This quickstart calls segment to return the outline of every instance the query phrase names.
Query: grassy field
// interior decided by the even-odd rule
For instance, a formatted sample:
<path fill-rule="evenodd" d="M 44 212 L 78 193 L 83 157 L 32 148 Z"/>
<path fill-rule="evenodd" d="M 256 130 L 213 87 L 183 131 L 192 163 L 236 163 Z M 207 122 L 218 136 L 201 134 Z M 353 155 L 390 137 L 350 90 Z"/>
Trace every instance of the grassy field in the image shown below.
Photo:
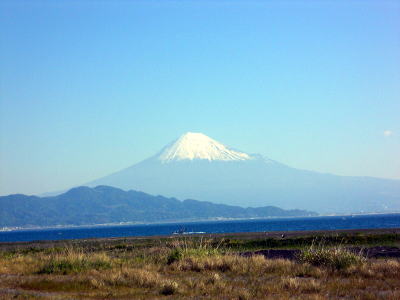
<path fill-rule="evenodd" d="M 356 232 L 321 234 L 299 233 L 283 237 L 254 234 L 240 235 L 121 239 L 83 240 L 48 243 L 0 243 L 0 299 L 188 299 L 373 299 L 400 299 L 400 262 L 399 258 L 381 259 L 368 259 L 358 252 L 348 250 L 349 245 L 359 248 L 381 245 L 399 247 L 400 239 L 398 232 Z M 256 249 L 300 249 L 294 259 L 268 259 L 261 255 L 252 255 Z"/>

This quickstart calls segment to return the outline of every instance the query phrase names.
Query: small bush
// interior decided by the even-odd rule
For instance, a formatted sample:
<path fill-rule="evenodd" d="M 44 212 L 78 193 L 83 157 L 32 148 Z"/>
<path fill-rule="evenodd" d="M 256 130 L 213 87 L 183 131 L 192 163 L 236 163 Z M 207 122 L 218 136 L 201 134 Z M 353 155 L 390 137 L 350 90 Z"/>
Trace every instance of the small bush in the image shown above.
<path fill-rule="evenodd" d="M 353 253 L 341 247 L 328 248 L 321 246 L 316 247 L 312 246 L 307 249 L 302 251 L 299 257 L 300 261 L 306 263 L 316 266 L 320 266 L 325 267 L 336 270 L 346 269 L 347 268 L 354 265 L 358 265 L 364 262 L 365 258 L 359 254 Z"/>
<path fill-rule="evenodd" d="M 183 254 L 182 256 L 182 251 L 178 249 L 175 249 L 168 255 L 167 260 L 167 264 L 169 265 L 175 262 L 175 261 L 179 261 L 182 258 Z"/>

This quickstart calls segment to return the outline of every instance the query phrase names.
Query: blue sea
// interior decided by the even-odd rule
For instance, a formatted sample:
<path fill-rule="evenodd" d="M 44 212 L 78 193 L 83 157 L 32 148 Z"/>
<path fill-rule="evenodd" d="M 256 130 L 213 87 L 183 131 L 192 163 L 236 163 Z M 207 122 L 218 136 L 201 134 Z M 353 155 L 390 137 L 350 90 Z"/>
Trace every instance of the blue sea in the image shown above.
<path fill-rule="evenodd" d="M 0 232 L 0 242 L 51 240 L 82 239 L 91 238 L 124 237 L 143 236 L 170 235 L 184 228 L 186 232 L 197 233 L 228 233 L 251 232 L 280 231 L 325 230 L 346 229 L 363 229 L 386 228 L 400 228 L 400 213 L 397 214 L 361 215 L 349 216 L 331 216 L 292 218 L 257 219 L 245 220 L 212 221 L 192 222 L 184 222 L 157 224 L 123 225 L 64 228 L 38 229 L 8 231 Z"/>

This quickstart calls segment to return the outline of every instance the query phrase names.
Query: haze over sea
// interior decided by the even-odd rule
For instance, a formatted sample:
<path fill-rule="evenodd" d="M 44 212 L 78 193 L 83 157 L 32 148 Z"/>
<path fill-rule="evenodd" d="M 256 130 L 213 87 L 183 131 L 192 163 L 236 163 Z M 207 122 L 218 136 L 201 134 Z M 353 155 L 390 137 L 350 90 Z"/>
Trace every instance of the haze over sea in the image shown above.
<path fill-rule="evenodd" d="M 175 223 L 153 224 L 103 226 L 64 228 L 41 229 L 21 230 L 0 232 L 0 242 L 30 241 L 45 240 L 55 240 L 122 237 L 170 235 L 177 231 L 184 229 L 188 233 L 202 233 L 206 234 L 219 233 L 286 231 L 317 230 L 360 229 L 389 228 L 400 228 L 400 213 L 394 214 L 361 215 L 343 216 L 329 216 L 315 217 L 293 218 L 283 218 L 240 220 L 218 221 L 184 222 Z"/>

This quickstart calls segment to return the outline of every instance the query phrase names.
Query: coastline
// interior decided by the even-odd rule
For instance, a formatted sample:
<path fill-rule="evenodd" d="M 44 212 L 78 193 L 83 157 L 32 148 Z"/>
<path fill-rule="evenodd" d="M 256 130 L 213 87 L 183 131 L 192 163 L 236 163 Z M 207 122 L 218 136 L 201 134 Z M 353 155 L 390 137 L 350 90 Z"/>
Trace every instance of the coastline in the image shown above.
<path fill-rule="evenodd" d="M 12 227 L 1 227 L 0 232 L 10 232 L 19 231 L 40 230 L 62 229 L 83 228 L 109 227 L 122 226 L 146 225 L 169 224 L 181 224 L 203 222 L 233 221 L 260 220 L 283 219 L 294 219 L 309 218 L 332 217 L 348 217 L 359 216 L 382 215 L 393 215 L 400 214 L 400 212 L 372 212 L 370 213 L 359 213 L 337 214 L 322 214 L 315 216 L 277 216 L 265 217 L 243 218 L 231 218 L 219 217 L 203 219 L 191 219 L 171 220 L 167 221 L 147 222 L 141 222 L 137 221 L 129 222 L 105 223 L 96 224 L 74 225 L 56 225 L 46 226 Z"/>
<path fill-rule="evenodd" d="M 298 239 L 311 237 L 316 238 L 321 237 L 326 238 L 330 237 L 349 236 L 354 236 L 361 235 L 366 236 L 371 235 L 371 236 L 394 235 L 400 237 L 400 227 L 392 228 L 358 229 L 313 230 L 286 231 L 240 232 L 218 233 L 192 234 L 188 236 L 171 234 L 167 235 L 137 236 L 111 237 L 87 238 L 59 240 L 46 240 L 24 241 L 16 241 L 0 242 L 0 251 L 3 250 L 33 248 L 51 248 L 59 246 L 72 245 L 86 246 L 93 244 L 99 244 L 103 245 L 125 243 L 141 243 L 145 241 L 152 243 L 161 240 L 167 240 L 183 238 L 201 238 L 205 237 L 211 239 L 259 240 L 272 239 L 278 240 L 282 240 L 284 234 L 284 239 Z"/>

